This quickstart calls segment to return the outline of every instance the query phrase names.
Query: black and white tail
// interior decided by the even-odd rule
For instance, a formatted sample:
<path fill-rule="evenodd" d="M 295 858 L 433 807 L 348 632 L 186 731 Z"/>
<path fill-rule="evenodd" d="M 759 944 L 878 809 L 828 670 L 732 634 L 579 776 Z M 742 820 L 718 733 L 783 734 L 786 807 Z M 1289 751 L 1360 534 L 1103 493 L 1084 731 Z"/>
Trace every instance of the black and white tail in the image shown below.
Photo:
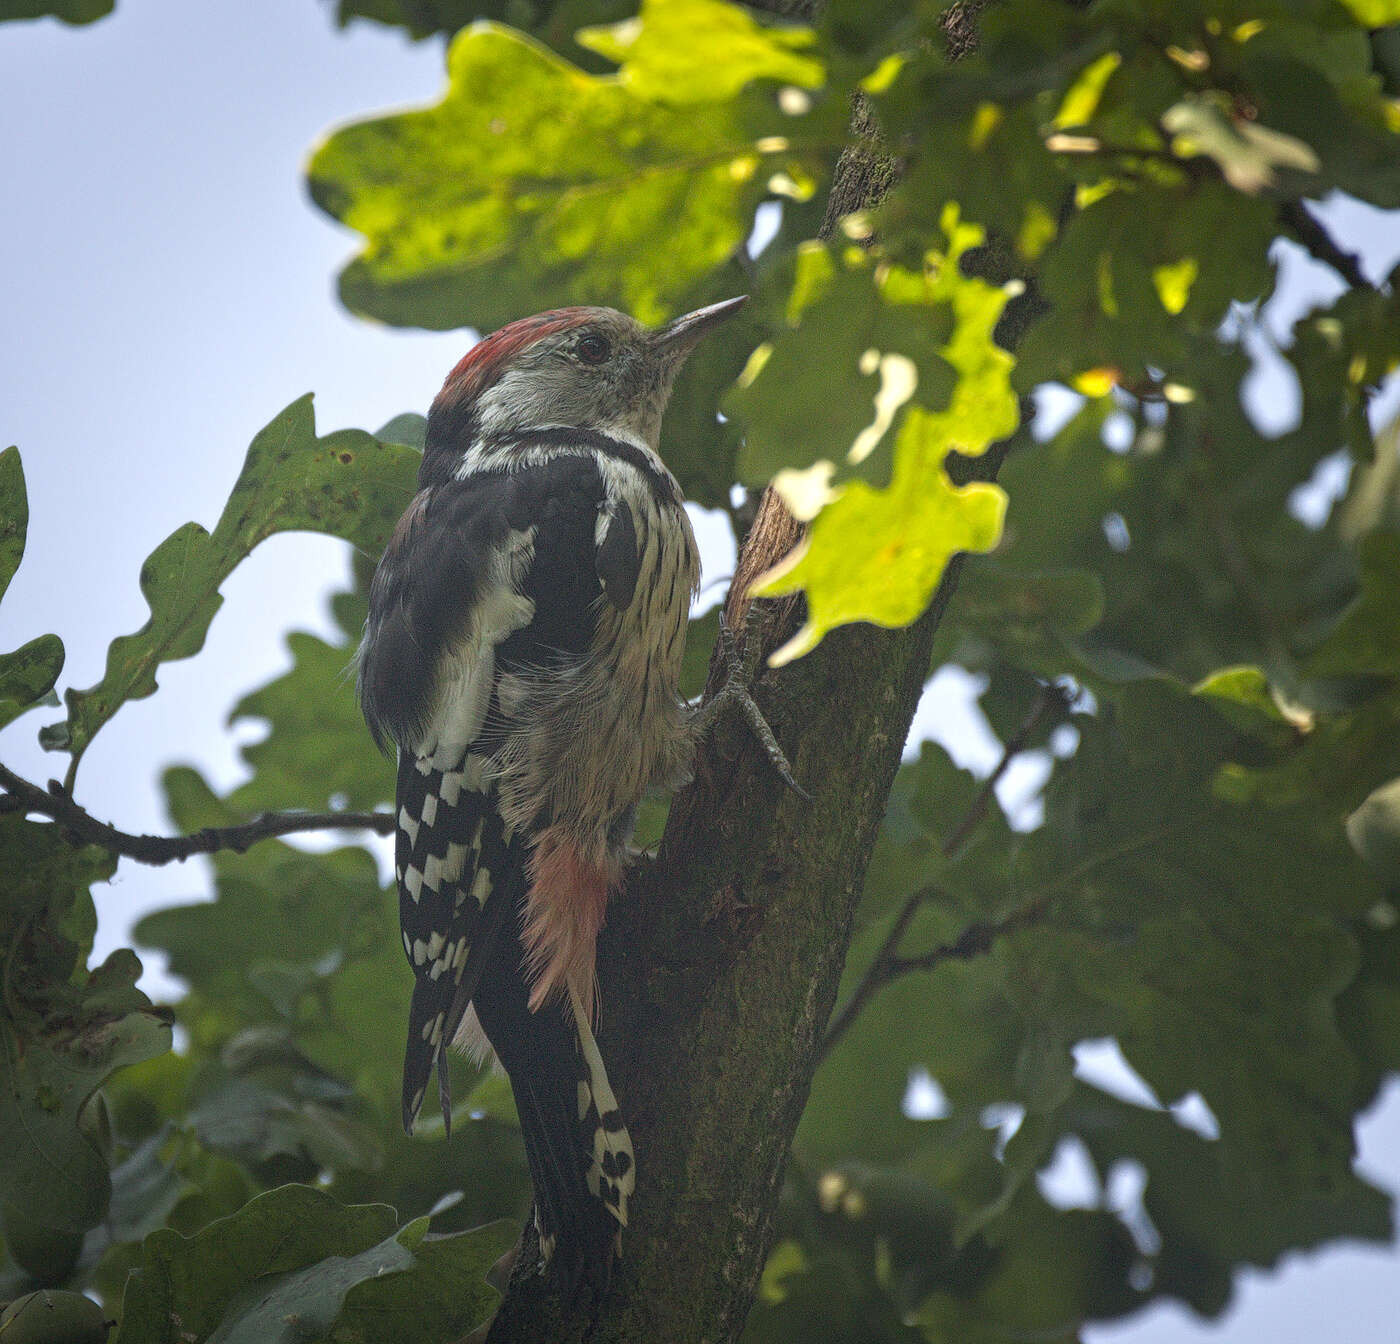
<path fill-rule="evenodd" d="M 467 753 L 456 769 L 444 771 L 405 753 L 399 771 L 396 864 L 404 947 L 415 976 L 404 1065 L 404 1125 L 410 1129 L 423 1103 L 433 1069 L 437 1068 L 444 1117 L 450 1116 L 446 1054 L 471 1006 L 512 1086 L 534 1189 L 542 1253 L 556 1261 L 568 1294 L 587 1281 L 599 1295 L 606 1290 L 635 1182 L 635 1158 L 585 1010 L 575 994 L 556 994 L 533 1011 L 521 933 L 525 917 L 530 847 L 518 837 L 506 835 L 483 758 Z"/>

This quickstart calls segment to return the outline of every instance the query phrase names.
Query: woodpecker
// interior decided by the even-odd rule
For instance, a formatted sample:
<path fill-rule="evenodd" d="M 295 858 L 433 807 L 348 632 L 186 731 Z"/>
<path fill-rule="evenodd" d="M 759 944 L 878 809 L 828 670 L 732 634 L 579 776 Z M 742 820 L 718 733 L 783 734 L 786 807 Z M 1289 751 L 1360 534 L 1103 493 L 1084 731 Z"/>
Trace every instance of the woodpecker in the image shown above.
<path fill-rule="evenodd" d="M 543 1261 L 557 1260 L 566 1283 L 605 1293 L 636 1180 L 634 1153 L 595 1040 L 595 947 L 610 892 L 619 880 L 638 802 L 648 790 L 673 786 L 689 767 L 693 724 L 677 692 L 680 663 L 700 563 L 679 485 L 658 454 L 662 415 L 677 372 L 696 343 L 743 304 L 742 297 L 698 309 L 654 331 L 607 307 L 568 307 L 516 321 L 481 340 L 451 371 L 430 410 L 417 492 L 400 520 L 374 577 L 357 670 L 360 703 L 375 741 L 398 748 L 395 863 L 403 946 L 414 975 L 403 1080 L 403 1120 L 410 1132 L 436 1066 L 444 1119 L 450 1116 L 446 1054 L 449 1044 L 500 1062 L 513 1086 L 533 1187 Z"/>

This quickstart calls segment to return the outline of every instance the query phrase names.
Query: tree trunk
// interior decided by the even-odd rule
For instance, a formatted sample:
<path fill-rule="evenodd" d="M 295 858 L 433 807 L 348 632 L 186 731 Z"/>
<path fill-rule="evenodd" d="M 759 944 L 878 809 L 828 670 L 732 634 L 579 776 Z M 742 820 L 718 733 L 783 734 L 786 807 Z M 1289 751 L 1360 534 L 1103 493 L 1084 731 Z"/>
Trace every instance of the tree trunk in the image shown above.
<path fill-rule="evenodd" d="M 929 613 L 908 629 L 889 631 L 862 626 L 839 629 L 803 660 L 757 679 L 754 693 L 812 798 L 810 804 L 785 788 L 742 722 L 724 721 L 699 754 L 694 782 L 676 798 L 658 859 L 637 869 L 612 907 L 600 950 L 603 1025 L 599 1040 L 636 1147 L 639 1177 L 620 1272 L 596 1326 L 563 1308 L 546 1280 L 517 1275 L 489 1333 L 488 1341 L 619 1341 L 678 1344 L 735 1340 L 743 1328 L 770 1245 L 785 1160 L 809 1090 L 840 977 L 865 870 L 927 669 L 936 621 L 952 589 L 954 568 Z M 776 496 L 768 495 L 744 553 L 749 565 L 784 553 L 793 528 Z M 750 655 L 776 647 L 796 629 L 793 611 L 765 610 L 751 628 Z"/>
<path fill-rule="evenodd" d="M 929 664 L 933 636 L 962 568 L 957 557 L 923 618 L 899 631 L 861 625 L 838 629 L 805 657 L 775 672 L 763 660 L 798 627 L 797 601 L 764 602 L 749 629 L 747 661 L 756 670 L 753 694 L 787 752 L 811 803 L 786 790 L 746 726 L 730 715 L 700 748 L 693 782 L 675 799 L 657 860 L 637 866 L 611 907 L 599 954 L 602 1014 L 600 1045 L 635 1145 L 638 1174 L 620 1272 L 596 1322 L 561 1303 L 548 1280 L 520 1270 L 535 1261 L 529 1244 L 487 1336 L 488 1344 L 582 1341 L 607 1344 L 721 1344 L 741 1334 L 771 1243 L 786 1158 L 806 1101 L 842 971 L 865 872 Z M 838 164 L 823 232 L 829 234 L 841 214 L 876 203 L 893 181 L 894 165 L 881 155 L 864 107 L 855 108 L 852 146 Z M 732 628 L 742 629 L 744 593 L 753 578 L 789 551 L 801 532 L 770 490 L 743 546 L 728 605 Z M 754 7 L 792 14 L 793 0 L 770 0 Z M 974 0 L 950 12 L 959 24 L 982 6 Z M 969 37 L 950 28 L 953 55 L 968 49 Z M 810 1 L 797 0 L 797 13 L 810 18 Z M 724 672 L 712 662 L 711 692 Z"/>

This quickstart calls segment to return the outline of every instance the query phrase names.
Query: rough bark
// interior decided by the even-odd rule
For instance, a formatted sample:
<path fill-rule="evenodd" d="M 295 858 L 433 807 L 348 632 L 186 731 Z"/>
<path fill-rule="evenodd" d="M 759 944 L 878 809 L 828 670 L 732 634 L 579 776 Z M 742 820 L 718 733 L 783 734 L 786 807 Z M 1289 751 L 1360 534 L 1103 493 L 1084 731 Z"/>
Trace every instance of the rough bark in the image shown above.
<path fill-rule="evenodd" d="M 811 1083 L 834 1002 L 869 857 L 928 668 L 934 634 L 961 570 L 960 558 L 951 565 L 929 611 L 906 630 L 843 627 L 802 660 L 774 672 L 763 660 L 797 628 L 799 602 L 761 602 L 747 632 L 754 695 L 812 799 L 809 804 L 784 787 L 745 726 L 731 717 L 701 746 L 692 783 L 676 797 L 658 858 L 637 868 L 612 906 L 600 947 L 601 1045 L 637 1150 L 638 1182 L 618 1280 L 596 1317 L 560 1302 L 549 1283 L 524 1269 L 535 1260 L 531 1237 L 487 1338 L 489 1344 L 586 1340 L 596 1344 L 721 1344 L 739 1337 L 771 1245 L 785 1162 Z M 852 145 L 835 174 L 824 231 L 829 232 L 842 214 L 877 203 L 894 180 L 896 165 L 881 149 L 864 107 L 855 108 Z M 743 547 L 727 607 L 739 629 L 749 582 L 793 546 L 800 530 L 770 490 Z M 811 16 L 811 2 L 770 0 L 754 7 Z M 960 27 L 949 35 L 953 55 L 964 54 L 971 37 Z M 952 10 L 959 25 L 982 6 L 974 0 Z"/>
<path fill-rule="evenodd" d="M 813 798 L 809 804 L 785 789 L 741 723 L 725 722 L 699 756 L 694 782 L 677 797 L 658 859 L 636 871 L 611 911 L 600 954 L 603 1013 L 602 1048 L 627 1115 L 638 1158 L 638 1188 L 621 1271 L 596 1324 L 564 1308 L 545 1281 L 517 1275 L 488 1336 L 489 1341 L 664 1341 L 679 1344 L 735 1340 L 742 1328 L 768 1251 L 784 1164 L 805 1101 L 834 1001 L 867 862 L 927 668 L 936 620 L 953 586 L 949 578 L 930 612 L 908 630 L 886 631 L 859 625 L 834 632 L 812 655 L 755 681 L 755 695 Z M 750 630 L 751 657 L 771 649 L 793 632 L 795 614 L 764 603 Z M 786 530 L 775 498 L 760 511 L 746 554 L 771 546 Z"/>

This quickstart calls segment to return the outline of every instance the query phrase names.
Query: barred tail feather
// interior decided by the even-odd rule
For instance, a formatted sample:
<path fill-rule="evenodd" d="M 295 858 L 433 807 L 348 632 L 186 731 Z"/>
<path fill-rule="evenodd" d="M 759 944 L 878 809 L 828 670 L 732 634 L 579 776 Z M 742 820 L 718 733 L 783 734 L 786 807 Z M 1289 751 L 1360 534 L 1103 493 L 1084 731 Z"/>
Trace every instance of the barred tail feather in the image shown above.
<path fill-rule="evenodd" d="M 404 1060 L 403 1124 L 410 1133 L 424 1101 L 434 1067 L 438 1069 L 440 1105 L 450 1131 L 450 1107 L 446 1050 L 457 1032 L 486 962 L 496 956 L 512 957 L 518 945 L 506 930 L 526 881 L 527 851 L 521 841 L 507 836 L 486 771 L 485 757 L 468 752 L 446 770 L 436 766 L 431 758 L 403 752 L 398 765 L 396 867 L 403 949 L 415 975 Z"/>
<path fill-rule="evenodd" d="M 635 1158 L 630 1136 L 624 1124 L 590 1025 L 590 1013 L 577 994 L 571 994 L 571 1003 L 578 1040 L 580 1071 L 577 1089 L 579 1124 L 589 1164 L 585 1179 L 589 1192 L 603 1203 L 622 1229 L 628 1223 L 628 1203 L 635 1187 Z"/>

